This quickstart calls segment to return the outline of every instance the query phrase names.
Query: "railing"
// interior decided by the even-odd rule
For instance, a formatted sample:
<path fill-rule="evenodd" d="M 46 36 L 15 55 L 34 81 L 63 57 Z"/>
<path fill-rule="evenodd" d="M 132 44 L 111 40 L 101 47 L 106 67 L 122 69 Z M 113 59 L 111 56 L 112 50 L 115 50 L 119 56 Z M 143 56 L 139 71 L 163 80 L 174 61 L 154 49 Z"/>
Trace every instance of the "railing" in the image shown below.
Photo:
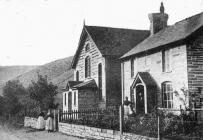
<path fill-rule="evenodd" d="M 59 122 L 63 122 L 66 123 L 83 125 L 95 127 L 100 128 L 108 129 L 119 130 L 119 110 L 117 109 L 105 109 L 107 110 L 99 109 L 85 109 L 87 110 L 82 110 L 64 111 L 65 112 L 60 111 L 59 116 Z"/>
<path fill-rule="evenodd" d="M 178 110 L 173 110 L 159 109 L 153 113 L 140 115 L 141 114 L 135 114 L 132 116 L 123 117 L 123 111 L 119 111 L 119 109 L 108 109 L 104 110 L 100 109 L 90 109 L 86 110 L 65 111 L 65 112 L 60 111 L 59 116 L 59 122 L 63 122 L 71 124 L 75 124 L 89 126 L 99 128 L 109 129 L 116 130 L 120 130 L 121 132 L 132 133 L 140 135 L 158 138 L 162 138 L 163 137 L 171 139 L 203 139 L 203 123 L 201 120 L 203 116 L 203 109 L 193 110 L 188 111 Z"/>

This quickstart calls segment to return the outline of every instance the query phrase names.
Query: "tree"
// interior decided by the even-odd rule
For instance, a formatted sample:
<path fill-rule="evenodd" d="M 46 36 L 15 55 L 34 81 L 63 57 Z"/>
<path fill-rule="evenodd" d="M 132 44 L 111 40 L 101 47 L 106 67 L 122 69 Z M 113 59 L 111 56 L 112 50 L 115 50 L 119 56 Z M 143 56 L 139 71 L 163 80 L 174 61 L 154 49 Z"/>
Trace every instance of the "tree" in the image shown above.
<path fill-rule="evenodd" d="M 0 98 L 0 115 L 4 114 L 3 113 L 4 105 L 4 99 L 1 95 Z"/>
<path fill-rule="evenodd" d="M 39 105 L 40 109 L 44 109 L 53 108 L 55 107 L 54 101 L 54 97 L 57 93 L 57 88 L 59 88 L 51 83 L 48 83 L 46 75 L 44 78 L 42 75 L 38 75 L 38 79 L 37 82 L 32 81 L 32 83 L 28 88 L 28 92 L 30 96 L 30 98 L 36 101 Z"/>
<path fill-rule="evenodd" d="M 19 112 L 22 106 L 22 104 L 20 102 L 19 97 L 24 95 L 26 94 L 26 90 L 20 82 L 19 80 L 14 80 L 12 81 L 8 81 L 4 87 L 3 88 L 4 105 L 4 109 L 5 113 L 12 115 L 13 115 Z"/>

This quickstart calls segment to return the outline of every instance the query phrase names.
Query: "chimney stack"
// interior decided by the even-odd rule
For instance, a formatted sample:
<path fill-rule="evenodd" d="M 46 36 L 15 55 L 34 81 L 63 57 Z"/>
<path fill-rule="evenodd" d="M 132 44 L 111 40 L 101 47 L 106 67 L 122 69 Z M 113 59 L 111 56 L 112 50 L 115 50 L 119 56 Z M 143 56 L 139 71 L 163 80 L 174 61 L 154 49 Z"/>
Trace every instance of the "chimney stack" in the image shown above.
<path fill-rule="evenodd" d="M 148 15 L 150 22 L 150 31 L 151 35 L 152 35 L 158 32 L 166 27 L 167 27 L 168 15 L 169 14 L 164 13 L 164 9 L 165 11 L 164 7 L 163 2 L 161 2 L 160 11 L 160 13 L 152 13 Z"/>

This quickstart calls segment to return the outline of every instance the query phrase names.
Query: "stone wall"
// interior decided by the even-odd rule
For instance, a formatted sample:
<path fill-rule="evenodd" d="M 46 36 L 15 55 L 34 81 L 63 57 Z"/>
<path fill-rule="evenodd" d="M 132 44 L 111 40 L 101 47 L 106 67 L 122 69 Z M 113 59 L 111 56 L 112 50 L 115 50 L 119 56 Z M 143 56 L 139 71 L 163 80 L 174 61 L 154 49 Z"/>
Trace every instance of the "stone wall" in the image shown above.
<path fill-rule="evenodd" d="M 91 127 L 89 127 L 81 125 L 77 125 L 65 123 L 59 123 L 59 132 L 61 132 L 65 134 L 79 137 L 88 138 L 103 140 L 105 139 L 106 140 L 131 140 L 129 139 L 138 140 L 157 140 L 157 138 L 151 138 L 143 136 L 136 135 L 131 133 L 125 133 L 121 136 L 119 131 L 116 131 L 107 129 L 103 129 Z"/>
<path fill-rule="evenodd" d="M 203 33 L 196 38 L 196 39 L 190 42 L 191 43 L 187 45 L 187 54 L 188 72 L 188 87 L 190 91 L 195 92 L 202 92 L 201 95 L 203 99 L 203 66 Z M 198 88 L 202 89 L 200 90 L 202 91 L 198 91 Z"/>
<path fill-rule="evenodd" d="M 24 120 L 24 125 L 25 127 L 29 127 L 36 128 L 37 124 L 37 118 L 25 117 Z"/>

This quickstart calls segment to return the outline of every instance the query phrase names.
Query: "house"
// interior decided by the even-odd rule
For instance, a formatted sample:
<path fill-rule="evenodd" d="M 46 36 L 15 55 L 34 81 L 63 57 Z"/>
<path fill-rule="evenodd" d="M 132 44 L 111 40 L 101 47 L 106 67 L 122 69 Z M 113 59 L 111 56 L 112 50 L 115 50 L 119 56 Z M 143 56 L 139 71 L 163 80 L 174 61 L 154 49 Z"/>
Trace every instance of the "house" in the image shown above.
<path fill-rule="evenodd" d="M 136 113 L 148 113 L 152 111 L 154 107 L 166 108 L 167 110 L 180 109 L 181 105 L 183 109 L 186 105 L 188 108 L 193 99 L 186 95 L 185 97 L 181 89 L 183 88 L 187 89 L 191 92 L 195 93 L 199 96 L 196 100 L 196 104 L 203 108 L 203 37 L 203 13 L 198 14 L 180 21 L 170 26 L 167 25 L 168 15 L 164 11 L 164 7 L 162 2 L 160 9 L 161 12 L 149 14 L 150 26 L 150 36 L 137 45 L 136 45 L 121 57 L 122 85 L 122 93 L 123 101 L 127 96 L 135 105 L 134 109 Z M 184 104 L 180 99 L 181 96 L 188 103 Z"/>
<path fill-rule="evenodd" d="M 63 110 L 73 110 L 95 108 L 101 108 L 114 107 L 121 104 L 121 71 L 120 62 L 119 58 L 130 50 L 134 46 L 144 40 L 149 35 L 149 31 L 143 30 L 136 30 L 116 28 L 106 27 L 92 26 L 88 26 L 84 24 L 80 38 L 77 50 L 74 56 L 72 63 L 72 67 L 74 70 L 74 81 L 69 81 L 65 90 L 63 93 Z"/>

